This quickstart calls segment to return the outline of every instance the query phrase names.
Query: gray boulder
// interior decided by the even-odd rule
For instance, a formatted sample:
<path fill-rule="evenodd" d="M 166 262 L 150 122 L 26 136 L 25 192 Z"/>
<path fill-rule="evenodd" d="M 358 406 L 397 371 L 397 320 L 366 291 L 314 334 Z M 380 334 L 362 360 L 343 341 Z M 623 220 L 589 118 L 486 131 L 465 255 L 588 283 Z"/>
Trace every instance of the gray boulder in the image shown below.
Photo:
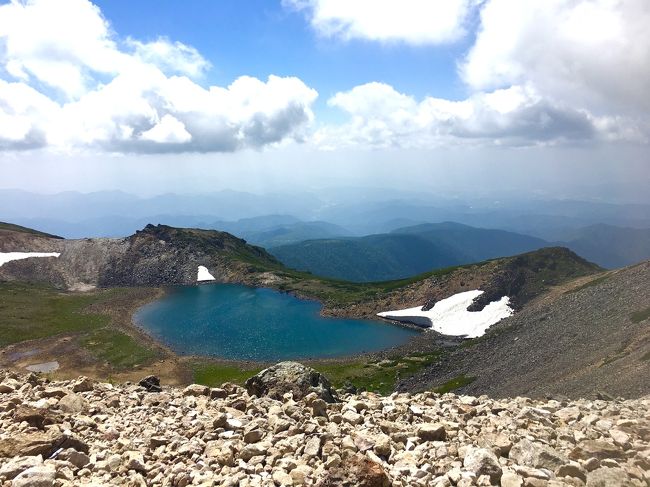
<path fill-rule="evenodd" d="M 319 397 L 329 403 L 335 403 L 337 399 L 329 381 L 325 377 L 315 370 L 296 362 L 285 361 L 263 370 L 246 381 L 245 386 L 249 394 L 257 396 L 268 396 L 275 399 L 281 400 L 284 394 L 292 393 L 294 399 L 299 400 L 311 393 L 315 393 Z"/>
<path fill-rule="evenodd" d="M 465 469 L 476 474 L 477 477 L 484 475 L 488 475 L 492 483 L 497 483 L 503 474 L 497 458 L 493 452 L 489 449 L 470 447 L 467 451 L 464 460 L 463 465 Z"/>
<path fill-rule="evenodd" d="M 606 468 L 599 468 L 591 472 L 587 476 L 587 481 L 586 483 L 587 487 L 623 487 L 631 485 L 628 474 L 622 468 Z"/>
<path fill-rule="evenodd" d="M 554 471 L 561 466 L 569 462 L 568 458 L 549 446 L 538 442 L 532 442 L 525 438 L 513 445 L 509 453 L 509 457 L 515 464 L 537 468 L 545 468 Z"/>

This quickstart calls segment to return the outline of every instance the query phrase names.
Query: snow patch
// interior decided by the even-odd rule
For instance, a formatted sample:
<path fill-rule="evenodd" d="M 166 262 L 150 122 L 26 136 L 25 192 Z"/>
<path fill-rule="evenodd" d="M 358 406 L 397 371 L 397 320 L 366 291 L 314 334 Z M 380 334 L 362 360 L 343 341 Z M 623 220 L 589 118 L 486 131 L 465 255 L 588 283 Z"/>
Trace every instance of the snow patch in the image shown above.
<path fill-rule="evenodd" d="M 214 281 L 215 279 L 214 277 L 208 270 L 205 266 L 198 266 L 197 281 L 197 282 L 206 281 Z"/>
<path fill-rule="evenodd" d="M 504 296 L 500 300 L 491 302 L 482 311 L 472 312 L 466 310 L 476 297 L 484 292 L 479 290 L 474 290 L 456 294 L 448 298 L 438 301 L 429 311 L 423 311 L 421 306 L 412 308 L 378 313 L 378 316 L 396 321 L 409 322 L 432 329 L 444 335 L 457 336 L 465 336 L 469 338 L 475 338 L 483 335 L 490 326 L 513 314 L 514 310 L 510 307 L 509 296 Z"/>
<path fill-rule="evenodd" d="M 55 252 L 46 253 L 40 252 L 0 252 L 0 267 L 6 263 L 12 261 L 16 260 L 20 260 L 35 257 L 59 257 L 61 253 Z"/>

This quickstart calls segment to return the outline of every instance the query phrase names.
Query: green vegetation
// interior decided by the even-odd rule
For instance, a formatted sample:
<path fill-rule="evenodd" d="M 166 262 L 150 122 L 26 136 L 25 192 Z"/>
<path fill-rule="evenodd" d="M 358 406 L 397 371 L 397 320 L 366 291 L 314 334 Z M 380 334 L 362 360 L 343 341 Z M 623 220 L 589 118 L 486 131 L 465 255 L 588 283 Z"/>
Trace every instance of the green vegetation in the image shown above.
<path fill-rule="evenodd" d="M 473 377 L 462 375 L 456 377 L 433 389 L 434 392 L 442 394 L 453 391 L 470 384 L 476 380 L 476 377 Z"/>
<path fill-rule="evenodd" d="M 631 321 L 634 323 L 639 323 L 646 320 L 650 317 L 650 307 L 645 308 L 645 309 L 635 312 L 631 314 Z"/>
<path fill-rule="evenodd" d="M 212 387 L 216 387 L 226 382 L 231 382 L 237 384 L 244 384 L 245 380 L 262 370 L 262 367 L 258 367 L 248 368 L 207 361 L 195 361 L 191 366 L 194 382 Z"/>
<path fill-rule="evenodd" d="M 129 369 L 135 366 L 150 362 L 159 356 L 156 352 L 139 344 L 135 339 L 124 333 L 108 328 L 101 329 L 92 331 L 81 340 L 82 346 L 88 350 L 99 360 L 110 363 L 114 367 L 118 369 Z"/>
<path fill-rule="evenodd" d="M 248 264 L 251 270 L 258 272 L 272 272 L 283 280 L 281 284 L 274 286 L 281 291 L 292 292 L 298 295 L 318 299 L 327 307 L 333 308 L 344 307 L 351 304 L 368 302 L 380 298 L 393 291 L 433 277 L 441 277 L 460 269 L 475 269 L 480 272 L 483 266 L 493 266 L 487 271 L 492 273 L 501 268 L 515 275 L 520 273 L 525 277 L 521 289 L 503 289 L 504 292 L 517 297 L 517 302 L 521 305 L 553 286 L 575 278 L 595 273 L 603 269 L 584 260 L 567 249 L 558 247 L 550 247 L 513 257 L 494 259 L 479 263 L 454 266 L 430 271 L 403 279 L 387 281 L 357 283 L 331 278 L 316 276 L 308 272 L 290 269 L 278 262 L 249 253 L 237 252 L 231 254 L 231 259 Z"/>
<path fill-rule="evenodd" d="M 423 368 L 437 361 L 441 355 L 439 351 L 429 353 L 416 353 L 402 357 L 394 356 L 381 361 L 367 361 L 363 360 L 346 363 L 335 363 L 323 362 L 311 364 L 314 368 L 326 376 L 331 382 L 335 388 L 340 388 L 349 383 L 353 385 L 358 389 L 384 394 L 390 394 L 394 389 L 397 381 L 411 376 Z"/>
<path fill-rule="evenodd" d="M 359 389 L 387 395 L 393 391 L 398 379 L 408 377 L 439 359 L 441 352 L 430 353 L 415 353 L 402 357 L 393 357 L 381 361 L 375 360 L 368 361 L 363 359 L 347 362 L 334 362 L 326 361 L 310 363 L 310 365 L 327 377 L 335 388 L 340 388 L 350 383 Z M 226 382 L 242 384 L 250 377 L 260 371 L 263 367 L 243 367 L 206 360 L 195 360 L 191 365 L 194 382 L 214 387 Z"/>
<path fill-rule="evenodd" d="M 0 283 L 0 346 L 5 346 L 13 343 L 56 335 L 61 333 L 93 330 L 108 324 L 110 318 L 97 314 L 83 314 L 82 310 L 91 304 L 105 299 L 117 290 L 82 295 L 63 293 L 45 285 L 18 283 Z"/>
<path fill-rule="evenodd" d="M 157 356 L 155 352 L 139 343 L 131 337 L 110 327 L 110 317 L 103 314 L 85 312 L 92 305 L 98 305 L 122 299 L 133 290 L 116 288 L 81 294 L 63 292 L 42 284 L 14 283 L 0 283 L 0 347 L 24 341 L 45 338 L 65 334 L 74 334 L 79 336 L 79 344 L 94 356 L 118 369 L 127 369 L 135 365 L 149 362 Z"/>
<path fill-rule="evenodd" d="M 10 223 L 0 222 L 0 230 L 6 230 L 24 233 L 27 233 L 39 236 L 53 238 L 62 238 L 57 236 L 56 236 L 25 227 L 18 225 L 12 224 Z"/>

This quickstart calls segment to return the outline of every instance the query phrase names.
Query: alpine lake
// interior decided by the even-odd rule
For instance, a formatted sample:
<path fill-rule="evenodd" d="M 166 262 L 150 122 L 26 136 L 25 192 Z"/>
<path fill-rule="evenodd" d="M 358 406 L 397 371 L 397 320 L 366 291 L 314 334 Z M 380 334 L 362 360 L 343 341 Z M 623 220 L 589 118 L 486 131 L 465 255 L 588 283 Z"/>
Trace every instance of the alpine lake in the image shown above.
<path fill-rule="evenodd" d="M 299 299 L 288 294 L 265 288 L 255 288 L 234 284 L 202 284 L 196 286 L 174 287 L 160 300 L 148 304 L 138 310 L 133 320 L 149 334 L 180 355 L 206 356 L 229 360 L 256 361 L 273 361 L 299 359 L 335 358 L 382 350 L 403 344 L 420 332 L 379 321 L 324 317 L 319 314 L 321 303 Z"/>

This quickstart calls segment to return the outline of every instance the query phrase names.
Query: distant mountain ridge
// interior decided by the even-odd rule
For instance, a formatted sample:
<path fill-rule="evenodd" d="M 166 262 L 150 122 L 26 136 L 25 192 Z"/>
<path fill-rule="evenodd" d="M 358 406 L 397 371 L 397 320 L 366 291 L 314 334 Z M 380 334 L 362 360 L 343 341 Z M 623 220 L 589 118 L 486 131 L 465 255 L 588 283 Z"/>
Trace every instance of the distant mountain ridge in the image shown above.
<path fill-rule="evenodd" d="M 578 229 L 572 233 L 569 240 L 558 242 L 559 245 L 567 246 L 580 255 L 607 268 L 617 268 L 637 263 L 650 258 L 650 229 L 642 229 L 619 227 L 603 224 L 598 224 Z"/>
<path fill-rule="evenodd" d="M 287 266 L 319 275 L 361 282 L 405 278 L 431 269 L 482 261 L 491 258 L 510 256 L 550 246 L 560 246 L 567 247 L 588 260 L 606 268 L 616 268 L 637 263 L 650 258 L 650 229 L 625 228 L 602 224 L 577 229 L 568 234 L 566 240 L 550 242 L 539 238 L 504 230 L 479 228 L 454 222 L 420 224 L 396 229 L 388 233 L 354 238 L 318 239 L 269 248 L 270 252 Z"/>
<path fill-rule="evenodd" d="M 487 230 L 451 222 L 435 224 L 424 224 L 398 229 L 390 233 L 353 238 L 311 240 L 295 244 L 270 248 L 270 252 L 287 266 L 301 270 L 307 270 L 317 275 L 361 282 L 396 279 L 407 277 L 435 268 L 441 268 L 523 253 L 549 246 L 548 242 L 537 238 L 500 230 Z"/>

